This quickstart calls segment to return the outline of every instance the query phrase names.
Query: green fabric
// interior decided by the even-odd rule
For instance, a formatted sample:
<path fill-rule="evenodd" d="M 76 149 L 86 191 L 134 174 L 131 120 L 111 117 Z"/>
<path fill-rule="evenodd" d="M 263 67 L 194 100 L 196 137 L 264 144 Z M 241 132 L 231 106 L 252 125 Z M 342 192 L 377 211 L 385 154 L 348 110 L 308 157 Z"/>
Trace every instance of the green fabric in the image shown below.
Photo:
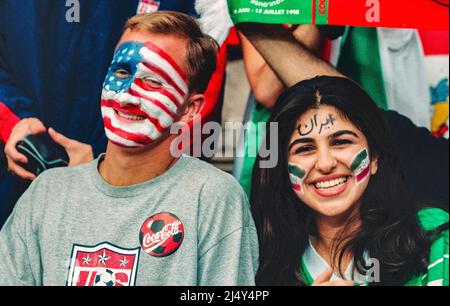
<path fill-rule="evenodd" d="M 258 103 L 256 105 L 252 112 L 250 123 L 249 127 L 246 133 L 245 141 L 244 146 L 245 146 L 244 157 L 241 174 L 239 181 L 249 198 L 251 194 L 252 180 L 252 176 L 253 168 L 257 157 L 253 157 L 254 154 L 248 154 L 251 153 L 258 152 L 261 145 L 265 138 L 265 129 L 259 127 L 257 123 L 264 123 L 269 122 L 271 115 L 271 111 Z"/>
<path fill-rule="evenodd" d="M 377 31 L 375 28 L 349 27 L 343 39 L 342 49 L 337 68 L 342 73 L 350 77 L 362 86 L 376 103 L 380 107 L 384 109 L 388 109 L 388 103 L 384 83 Z"/>
<path fill-rule="evenodd" d="M 313 0 L 286 0 L 282 1 L 276 0 L 228 0 L 229 11 L 232 19 L 235 24 L 246 22 L 271 23 L 274 24 L 312 24 L 313 8 Z M 320 21 L 327 22 L 328 18 L 321 17 Z"/>
<path fill-rule="evenodd" d="M 428 286 L 432 285 L 449 286 L 449 231 L 447 230 L 439 235 L 433 244 L 430 250 L 430 254 L 428 272 L 423 275 L 414 278 L 405 285 L 408 286 Z M 445 211 L 438 209 L 423 209 L 419 214 L 419 221 L 424 229 L 427 231 L 433 230 L 444 224 L 449 222 L 449 215 Z"/>
<path fill-rule="evenodd" d="M 430 248 L 429 265 L 427 273 L 415 277 L 405 284 L 405 286 L 430 286 L 434 285 L 445 286 L 449 286 L 449 230 L 441 232 Z M 425 231 L 431 231 L 449 222 L 449 214 L 441 209 L 433 208 L 427 208 L 422 210 L 418 214 L 418 220 Z M 300 269 L 300 275 L 307 285 L 311 286 L 314 281 L 309 272 L 302 259 L 301 258 Z"/>

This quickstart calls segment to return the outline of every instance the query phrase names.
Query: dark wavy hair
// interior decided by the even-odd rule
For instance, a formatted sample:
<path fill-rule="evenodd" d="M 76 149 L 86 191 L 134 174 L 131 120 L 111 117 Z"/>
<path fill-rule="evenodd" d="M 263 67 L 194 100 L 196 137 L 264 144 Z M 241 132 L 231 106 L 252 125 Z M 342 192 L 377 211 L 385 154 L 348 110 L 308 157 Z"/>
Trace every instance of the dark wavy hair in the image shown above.
<path fill-rule="evenodd" d="M 349 219 L 341 234 L 336 236 L 333 245 L 333 262 L 339 263 L 339 271 L 343 271 L 341 264 L 345 252 L 353 253 L 356 269 L 364 275 L 369 269 L 364 259 L 366 252 L 380 261 L 380 282 L 371 285 L 404 285 L 414 276 L 427 270 L 428 257 L 431 244 L 430 233 L 426 233 L 419 224 L 417 217 L 417 207 L 404 182 L 399 163 L 397 151 L 388 126 L 381 111 L 363 89 L 357 83 L 345 78 L 324 76 L 301 82 L 284 92 L 277 102 L 270 121 L 278 123 L 278 151 L 279 161 L 276 167 L 271 169 L 262 169 L 259 162 L 271 158 L 259 156 L 254 167 L 251 205 L 259 236 L 260 252 L 260 266 L 256 279 L 258 285 L 304 285 L 305 281 L 299 275 L 300 260 L 309 243 L 309 235 L 315 235 L 314 212 L 300 200 L 292 189 L 288 173 L 288 148 L 290 139 L 300 116 L 309 110 L 317 107 L 317 92 L 322 96 L 321 104 L 335 107 L 341 115 L 358 128 L 367 138 L 371 155 L 379 157 L 377 174 L 373 176 L 363 196 L 359 216 L 361 225 L 348 236 L 344 231 L 349 228 L 353 221 Z M 268 127 L 266 138 L 271 139 Z"/>

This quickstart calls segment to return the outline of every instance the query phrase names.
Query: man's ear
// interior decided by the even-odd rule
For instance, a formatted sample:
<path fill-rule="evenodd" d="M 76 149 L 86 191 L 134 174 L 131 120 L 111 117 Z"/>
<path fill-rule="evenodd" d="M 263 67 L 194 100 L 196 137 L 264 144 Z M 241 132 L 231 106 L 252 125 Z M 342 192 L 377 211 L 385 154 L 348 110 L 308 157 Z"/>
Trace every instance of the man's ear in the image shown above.
<path fill-rule="evenodd" d="M 199 115 L 204 106 L 205 102 L 205 96 L 202 94 L 197 94 L 190 96 L 190 98 L 185 102 L 185 106 L 181 109 L 180 114 L 180 120 L 178 121 L 188 123 L 193 120 L 195 116 Z"/>

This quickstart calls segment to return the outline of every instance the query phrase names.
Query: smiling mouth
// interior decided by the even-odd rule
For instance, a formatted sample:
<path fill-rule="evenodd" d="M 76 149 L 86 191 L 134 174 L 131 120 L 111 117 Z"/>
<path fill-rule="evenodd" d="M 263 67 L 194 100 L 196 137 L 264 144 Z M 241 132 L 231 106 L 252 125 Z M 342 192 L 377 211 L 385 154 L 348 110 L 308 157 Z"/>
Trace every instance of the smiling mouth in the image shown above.
<path fill-rule="evenodd" d="M 314 187 L 320 190 L 324 190 L 337 188 L 341 187 L 347 182 L 350 177 L 348 176 L 346 177 L 342 177 L 337 179 L 326 181 L 324 181 L 313 183 Z"/>
<path fill-rule="evenodd" d="M 344 176 L 346 177 L 341 177 L 328 180 L 310 183 L 309 185 L 311 185 L 318 195 L 325 197 L 329 197 L 336 196 L 344 192 L 346 189 L 350 181 L 351 176 Z"/>
<path fill-rule="evenodd" d="M 118 109 L 114 109 L 116 115 L 121 118 L 132 121 L 141 121 L 147 119 L 143 116 L 127 114 L 117 110 Z"/>

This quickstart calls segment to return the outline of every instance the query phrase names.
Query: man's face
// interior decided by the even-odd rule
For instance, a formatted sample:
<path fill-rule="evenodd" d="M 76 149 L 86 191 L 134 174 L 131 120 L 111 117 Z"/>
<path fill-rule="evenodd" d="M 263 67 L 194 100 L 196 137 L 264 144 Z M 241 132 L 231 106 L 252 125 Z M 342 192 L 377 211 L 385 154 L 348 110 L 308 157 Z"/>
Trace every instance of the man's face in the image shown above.
<path fill-rule="evenodd" d="M 162 137 L 179 117 L 179 111 L 189 94 L 185 65 L 187 45 L 187 40 L 174 35 L 165 35 L 132 31 L 127 31 L 120 40 L 112 63 L 107 74 L 103 87 L 101 104 L 106 133 L 110 141 L 120 146 L 132 148 L 145 146 L 151 144 Z"/>

